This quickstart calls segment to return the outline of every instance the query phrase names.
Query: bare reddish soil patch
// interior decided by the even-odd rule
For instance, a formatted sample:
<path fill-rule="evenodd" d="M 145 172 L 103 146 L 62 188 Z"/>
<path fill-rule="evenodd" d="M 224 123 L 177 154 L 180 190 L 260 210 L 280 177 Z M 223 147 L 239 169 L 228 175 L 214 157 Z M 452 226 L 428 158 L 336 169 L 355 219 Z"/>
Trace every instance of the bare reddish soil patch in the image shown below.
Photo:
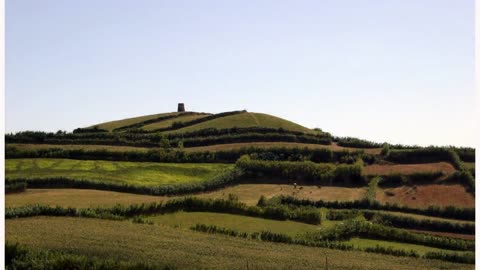
<path fill-rule="evenodd" d="M 429 185 L 408 186 L 404 186 L 393 188 L 379 188 L 376 194 L 376 199 L 382 203 L 396 203 L 400 205 L 405 205 L 418 208 L 425 208 L 429 206 L 437 206 L 444 207 L 448 206 L 465 207 L 471 208 L 475 207 L 475 199 L 473 195 L 465 190 L 465 187 L 459 184 L 450 185 L 434 184 L 427 184 Z"/>
<path fill-rule="evenodd" d="M 469 240 L 475 240 L 475 235 L 467 234 L 461 234 L 445 232 L 441 232 L 429 231 L 422 230 L 408 229 L 408 231 L 419 233 L 432 235 L 446 237 L 462 239 Z"/>
<path fill-rule="evenodd" d="M 436 162 L 438 163 L 415 164 L 402 164 L 386 165 L 382 165 L 374 164 L 376 165 L 365 166 L 363 172 L 367 175 L 379 175 L 402 174 L 406 175 L 410 174 L 422 172 L 436 172 L 440 171 L 447 175 L 455 172 L 455 168 L 449 163 L 445 162 Z"/>

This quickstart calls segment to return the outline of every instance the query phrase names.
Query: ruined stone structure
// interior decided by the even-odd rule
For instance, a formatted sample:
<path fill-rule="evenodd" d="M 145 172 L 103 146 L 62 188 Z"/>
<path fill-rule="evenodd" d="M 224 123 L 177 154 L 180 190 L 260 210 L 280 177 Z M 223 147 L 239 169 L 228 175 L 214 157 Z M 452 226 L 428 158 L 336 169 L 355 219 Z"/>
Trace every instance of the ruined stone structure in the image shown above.
<path fill-rule="evenodd" d="M 178 103 L 178 110 L 176 111 L 181 112 L 185 112 L 185 108 L 184 103 Z"/>

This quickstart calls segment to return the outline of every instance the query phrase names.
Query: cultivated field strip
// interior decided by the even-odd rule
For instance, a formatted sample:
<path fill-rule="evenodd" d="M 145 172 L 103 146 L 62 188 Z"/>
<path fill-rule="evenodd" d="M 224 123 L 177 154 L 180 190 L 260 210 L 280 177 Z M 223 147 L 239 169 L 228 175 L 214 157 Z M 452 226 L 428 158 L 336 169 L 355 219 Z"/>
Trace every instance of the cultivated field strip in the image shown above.
<path fill-rule="evenodd" d="M 352 251 L 343 251 L 254 241 L 215 235 L 204 234 L 181 229 L 140 224 L 136 224 L 126 221 L 115 221 L 92 219 L 53 217 L 37 217 L 11 220 L 6 221 L 6 232 L 7 240 L 22 243 L 36 249 L 65 250 L 79 254 L 90 256 L 102 256 L 109 253 L 114 259 L 153 262 L 158 262 L 174 265 L 180 268 L 194 265 L 198 267 L 206 267 L 216 269 L 244 269 L 248 260 L 250 265 L 260 269 L 318 269 L 319 265 L 324 265 L 326 256 L 329 262 L 329 269 L 436 269 L 441 265 L 450 269 L 472 269 L 472 265 L 458 264 L 439 261 L 381 255 Z"/>

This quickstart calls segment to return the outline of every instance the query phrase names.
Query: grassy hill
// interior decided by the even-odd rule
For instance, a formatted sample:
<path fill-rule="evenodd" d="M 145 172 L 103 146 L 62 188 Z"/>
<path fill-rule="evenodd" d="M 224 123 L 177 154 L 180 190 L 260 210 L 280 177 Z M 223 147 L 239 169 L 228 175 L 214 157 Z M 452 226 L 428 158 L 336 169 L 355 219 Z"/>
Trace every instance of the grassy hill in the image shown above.
<path fill-rule="evenodd" d="M 335 137 L 328 133 L 310 129 L 284 119 L 267 114 L 234 111 L 216 114 L 191 112 L 156 114 L 103 123 L 69 133 L 23 132 L 6 135 L 6 240 L 27 246 L 32 255 L 18 259 L 23 263 L 35 261 L 37 268 L 60 269 L 66 265 L 78 265 L 89 257 L 164 265 L 177 269 L 282 269 L 318 269 L 328 261 L 328 269 L 471 269 L 474 263 L 475 215 L 475 150 L 470 148 L 408 146 L 378 143 L 350 137 Z M 110 266 L 90 268 L 115 269 L 119 267 Z M 66 251 L 70 252 L 68 256 L 55 254 Z"/>
<path fill-rule="evenodd" d="M 287 120 L 277 117 L 266 114 L 245 112 L 239 114 L 228 116 L 222 117 L 205 122 L 186 127 L 176 130 L 170 132 L 180 133 L 185 132 L 190 132 L 203 129 L 211 128 L 224 129 L 236 127 L 240 128 L 255 127 L 259 127 L 282 128 L 286 130 L 302 132 L 308 133 L 313 131 L 312 130 Z"/>
<path fill-rule="evenodd" d="M 114 121 L 93 125 L 87 128 L 97 127 L 104 130 L 111 131 L 136 125 L 135 128 L 147 131 L 152 131 L 160 129 L 166 129 L 171 128 L 166 133 L 177 133 L 190 132 L 210 128 L 225 129 L 237 127 L 238 128 L 258 127 L 275 128 L 282 128 L 286 130 L 309 133 L 313 133 L 313 130 L 284 119 L 270 115 L 261 113 L 241 112 L 235 114 L 227 115 L 218 114 L 219 117 L 209 114 L 192 112 L 180 113 L 164 113 L 137 117 Z M 186 127 L 172 128 L 175 124 L 182 123 L 186 125 Z M 213 116 L 203 122 L 199 121 L 195 121 L 208 116 Z"/>

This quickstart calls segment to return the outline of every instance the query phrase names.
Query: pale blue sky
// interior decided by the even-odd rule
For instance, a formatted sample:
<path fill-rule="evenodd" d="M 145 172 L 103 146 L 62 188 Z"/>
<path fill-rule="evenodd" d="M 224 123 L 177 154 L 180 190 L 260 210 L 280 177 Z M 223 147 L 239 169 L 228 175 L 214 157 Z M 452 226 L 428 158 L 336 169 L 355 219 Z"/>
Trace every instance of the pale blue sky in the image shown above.
<path fill-rule="evenodd" d="M 105 121 L 175 110 L 177 102 L 184 102 L 188 110 L 214 113 L 242 109 L 276 115 L 310 127 L 319 127 L 337 136 L 352 136 L 378 141 L 388 141 L 394 143 L 474 146 L 475 100 L 474 79 L 474 0 L 409 0 L 213 1 L 84 0 L 80 1 L 46 0 L 6 0 L 6 132 L 26 130 L 68 130 Z"/>

